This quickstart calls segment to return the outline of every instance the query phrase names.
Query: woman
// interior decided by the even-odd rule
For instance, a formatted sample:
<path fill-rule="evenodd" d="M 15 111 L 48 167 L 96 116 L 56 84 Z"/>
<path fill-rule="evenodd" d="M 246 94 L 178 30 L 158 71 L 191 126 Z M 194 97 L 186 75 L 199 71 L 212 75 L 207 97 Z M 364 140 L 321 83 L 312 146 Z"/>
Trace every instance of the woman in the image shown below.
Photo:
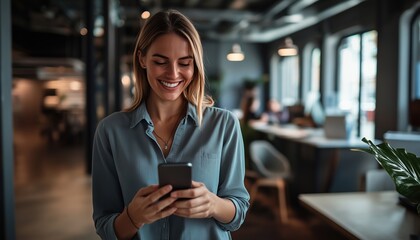
<path fill-rule="evenodd" d="M 266 107 L 266 111 L 262 114 L 261 119 L 265 122 L 269 124 L 284 124 L 289 122 L 289 114 L 288 109 L 283 107 L 276 99 L 271 99 L 267 102 Z"/>
<path fill-rule="evenodd" d="M 238 229 L 243 222 L 249 205 L 249 196 L 244 186 L 244 148 L 238 119 L 231 113 L 225 110 L 213 107 L 213 100 L 204 93 L 205 80 L 200 37 L 192 24 L 185 16 L 174 10 L 157 12 L 146 22 L 137 39 L 133 57 L 134 71 L 136 79 L 136 92 L 133 105 L 125 111 L 112 114 L 99 123 L 96 132 L 93 149 L 92 183 L 93 187 L 93 216 L 98 234 L 104 239 L 202 239 L 230 239 L 230 232 Z M 172 185 L 158 187 L 157 165 L 166 162 L 192 162 L 192 189 L 172 191 Z M 169 192 L 169 197 L 160 199 Z"/>

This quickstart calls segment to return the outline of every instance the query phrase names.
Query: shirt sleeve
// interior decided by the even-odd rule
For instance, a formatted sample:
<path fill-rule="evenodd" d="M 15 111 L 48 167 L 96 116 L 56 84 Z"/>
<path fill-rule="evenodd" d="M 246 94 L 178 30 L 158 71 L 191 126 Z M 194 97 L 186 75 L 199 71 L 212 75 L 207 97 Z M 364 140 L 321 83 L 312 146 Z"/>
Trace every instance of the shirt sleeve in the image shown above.
<path fill-rule="evenodd" d="M 103 239 L 117 239 L 114 230 L 114 220 L 122 210 L 124 207 L 121 190 L 113 157 L 112 150 L 109 139 L 109 134 L 107 134 L 105 126 L 103 122 L 100 122 L 97 128 L 93 142 L 92 159 L 92 188 L 93 210 L 93 218 L 97 234 Z"/>
<path fill-rule="evenodd" d="M 235 215 L 232 221 L 228 223 L 217 222 L 219 226 L 228 231 L 235 231 L 241 226 L 245 219 L 246 213 L 249 207 L 249 195 L 244 185 L 245 167 L 244 146 L 239 121 L 232 113 L 228 112 L 226 115 L 226 122 L 227 122 L 223 141 L 222 158 L 220 181 L 218 192 L 218 196 L 231 200 L 235 206 L 236 210 Z"/>

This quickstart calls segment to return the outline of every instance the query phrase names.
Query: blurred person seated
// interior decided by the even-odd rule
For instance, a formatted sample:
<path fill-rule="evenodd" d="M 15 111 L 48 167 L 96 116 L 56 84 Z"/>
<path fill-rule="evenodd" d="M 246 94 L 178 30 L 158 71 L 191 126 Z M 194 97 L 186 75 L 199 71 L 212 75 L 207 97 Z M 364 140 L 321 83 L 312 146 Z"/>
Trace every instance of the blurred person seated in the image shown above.
<path fill-rule="evenodd" d="M 261 114 L 259 114 L 260 102 L 255 96 L 247 96 L 243 101 L 241 106 L 242 112 L 241 121 L 241 125 L 246 126 L 261 122 Z"/>
<path fill-rule="evenodd" d="M 267 103 L 266 106 L 266 110 L 261 116 L 261 121 L 265 122 L 269 124 L 284 124 L 289 122 L 289 112 L 287 108 L 283 108 L 283 107 L 278 101 L 274 99 L 270 99 Z"/>
<path fill-rule="evenodd" d="M 310 92 L 307 97 L 303 106 L 303 116 L 301 117 L 295 117 L 291 122 L 296 125 L 300 127 L 304 127 L 315 128 L 322 127 L 324 124 L 325 118 L 325 114 L 324 109 L 321 103 L 319 93 L 317 92 Z"/>

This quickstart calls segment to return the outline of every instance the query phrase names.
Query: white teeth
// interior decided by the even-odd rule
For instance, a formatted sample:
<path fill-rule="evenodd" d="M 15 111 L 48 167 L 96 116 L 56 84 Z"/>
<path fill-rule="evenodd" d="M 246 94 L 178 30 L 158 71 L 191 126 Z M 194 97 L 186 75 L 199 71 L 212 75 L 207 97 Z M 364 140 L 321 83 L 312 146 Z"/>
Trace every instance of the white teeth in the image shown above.
<path fill-rule="evenodd" d="M 173 88 L 179 85 L 180 82 L 172 83 L 161 81 L 162 84 L 167 87 L 172 88 Z"/>

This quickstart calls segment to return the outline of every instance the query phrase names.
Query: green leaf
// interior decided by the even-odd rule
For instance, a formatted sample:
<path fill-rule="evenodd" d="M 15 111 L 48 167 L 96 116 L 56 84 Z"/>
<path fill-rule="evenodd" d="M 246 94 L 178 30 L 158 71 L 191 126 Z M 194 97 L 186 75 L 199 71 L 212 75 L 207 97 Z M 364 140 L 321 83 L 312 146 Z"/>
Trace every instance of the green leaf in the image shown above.
<path fill-rule="evenodd" d="M 420 213 L 420 158 L 402 148 L 394 148 L 386 142 L 376 145 L 371 141 L 363 137 L 362 141 L 368 144 L 369 149 L 355 149 L 353 150 L 366 152 L 375 156 L 375 158 L 391 177 L 396 185 L 396 190 L 410 201 L 418 205 L 417 208 L 418 213 Z"/>

